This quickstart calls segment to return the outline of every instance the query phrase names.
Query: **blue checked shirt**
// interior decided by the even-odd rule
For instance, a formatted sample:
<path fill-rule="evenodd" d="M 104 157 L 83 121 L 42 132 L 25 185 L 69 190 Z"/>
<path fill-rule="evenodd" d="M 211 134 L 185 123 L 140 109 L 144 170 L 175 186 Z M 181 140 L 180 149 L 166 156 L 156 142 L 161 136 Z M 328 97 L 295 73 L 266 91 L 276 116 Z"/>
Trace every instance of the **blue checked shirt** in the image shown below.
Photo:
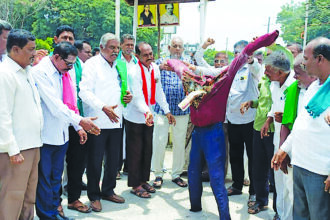
<path fill-rule="evenodd" d="M 176 116 L 189 114 L 190 112 L 189 107 L 186 111 L 182 111 L 178 106 L 179 103 L 185 98 L 185 94 L 183 88 L 181 79 L 177 76 L 175 72 L 168 71 L 164 70 L 161 70 L 161 79 L 162 87 L 166 96 L 166 100 L 169 105 L 169 107 L 171 114 Z M 153 110 L 158 114 L 160 114 L 164 115 L 163 109 L 162 111 L 160 107 L 157 102 Z M 165 59 L 169 59 L 169 57 L 165 58 L 161 58 L 154 62 L 158 65 L 160 65 Z M 184 60 L 191 63 L 191 61 L 186 59 L 181 58 L 181 60 Z"/>

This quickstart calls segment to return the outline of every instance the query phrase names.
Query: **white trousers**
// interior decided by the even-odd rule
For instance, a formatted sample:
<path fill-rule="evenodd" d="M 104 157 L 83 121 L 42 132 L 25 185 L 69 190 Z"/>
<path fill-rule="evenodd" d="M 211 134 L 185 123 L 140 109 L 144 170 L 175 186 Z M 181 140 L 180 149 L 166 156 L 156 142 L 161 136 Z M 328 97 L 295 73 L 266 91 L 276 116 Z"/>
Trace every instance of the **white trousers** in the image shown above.
<path fill-rule="evenodd" d="M 293 218 L 293 170 L 292 168 L 288 168 L 288 174 L 284 174 L 281 170 L 275 171 L 274 172 L 275 184 L 277 195 L 277 202 L 276 200 L 277 211 L 279 215 L 281 220 L 292 220 Z"/>
<path fill-rule="evenodd" d="M 163 171 L 162 173 L 163 166 L 166 147 L 168 140 L 168 133 L 170 125 L 169 124 L 166 116 L 157 114 L 154 121 L 153 144 L 152 165 L 154 172 L 156 177 L 163 177 Z M 179 177 L 183 170 L 183 167 L 185 163 L 185 142 L 188 123 L 189 119 L 189 115 L 184 115 L 182 116 L 174 116 L 176 121 L 176 125 L 172 126 L 173 146 L 173 154 L 172 171 L 171 176 L 172 174 L 172 179 Z"/>

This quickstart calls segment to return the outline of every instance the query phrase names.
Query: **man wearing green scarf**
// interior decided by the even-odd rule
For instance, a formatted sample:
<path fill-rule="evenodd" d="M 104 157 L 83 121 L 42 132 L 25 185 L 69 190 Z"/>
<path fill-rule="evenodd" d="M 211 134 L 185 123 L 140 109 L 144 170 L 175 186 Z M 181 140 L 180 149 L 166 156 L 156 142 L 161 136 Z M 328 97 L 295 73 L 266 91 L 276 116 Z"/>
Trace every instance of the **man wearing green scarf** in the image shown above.
<path fill-rule="evenodd" d="M 291 133 L 278 151 L 274 156 L 272 160 L 272 167 L 277 170 L 280 168 L 282 162 L 289 152 L 291 152 L 291 163 L 293 167 L 294 192 L 293 219 L 329 219 L 330 213 L 330 149 L 329 140 L 330 128 L 329 124 L 330 102 L 330 39 L 322 37 L 313 40 L 305 47 L 303 64 L 308 74 L 319 78 L 310 85 L 304 96 L 302 101 L 305 108 L 300 111 L 296 119 Z"/>
<path fill-rule="evenodd" d="M 284 93 L 286 95 L 284 111 L 282 121 L 281 131 L 280 136 L 280 146 L 282 145 L 290 133 L 292 129 L 293 125 L 298 113 L 304 108 L 302 101 L 304 95 L 306 91 L 312 82 L 316 80 L 316 78 L 307 74 L 306 69 L 305 71 L 302 64 L 303 62 L 303 55 L 299 54 L 296 58 L 294 64 L 294 70 L 295 74 L 293 78 L 298 79 L 288 87 Z M 286 157 L 288 158 L 282 163 L 281 169 L 284 173 L 288 174 L 287 166 L 290 161 L 290 157 Z"/>

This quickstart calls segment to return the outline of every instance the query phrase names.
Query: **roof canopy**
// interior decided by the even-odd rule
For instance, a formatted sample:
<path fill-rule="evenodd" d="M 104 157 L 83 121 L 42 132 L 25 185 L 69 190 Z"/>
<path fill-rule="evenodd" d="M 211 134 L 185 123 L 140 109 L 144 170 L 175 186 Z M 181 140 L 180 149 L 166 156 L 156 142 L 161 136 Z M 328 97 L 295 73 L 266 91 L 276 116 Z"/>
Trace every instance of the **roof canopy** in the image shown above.
<path fill-rule="evenodd" d="M 200 0 L 139 0 L 138 4 L 140 5 L 147 4 L 159 4 L 176 3 L 183 3 L 196 2 L 200 2 Z M 124 0 L 130 5 L 134 5 L 134 0 Z M 211 1 L 216 1 L 214 0 L 208 0 Z"/>

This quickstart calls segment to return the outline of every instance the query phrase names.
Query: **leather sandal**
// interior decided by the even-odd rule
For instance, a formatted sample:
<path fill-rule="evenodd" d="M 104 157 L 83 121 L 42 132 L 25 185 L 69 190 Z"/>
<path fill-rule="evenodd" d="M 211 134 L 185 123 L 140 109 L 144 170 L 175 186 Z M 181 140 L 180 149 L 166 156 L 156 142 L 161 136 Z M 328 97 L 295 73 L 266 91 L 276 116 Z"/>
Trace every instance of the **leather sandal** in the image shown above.
<path fill-rule="evenodd" d="M 182 187 L 186 187 L 189 185 L 179 177 L 176 178 L 171 181 L 175 183 L 179 186 Z"/>
<path fill-rule="evenodd" d="M 231 186 L 227 188 L 227 194 L 228 196 L 237 195 L 241 195 L 242 193 L 243 192 L 237 189 L 232 186 Z"/>
<path fill-rule="evenodd" d="M 161 188 L 162 184 L 163 184 L 163 180 L 162 177 L 156 177 L 155 181 L 153 183 L 153 187 L 157 188 Z"/>
<path fill-rule="evenodd" d="M 81 202 L 82 201 L 77 200 L 72 203 L 68 204 L 68 209 L 75 210 L 82 213 L 89 213 L 93 210 L 91 208 Z"/>
<path fill-rule="evenodd" d="M 136 189 L 132 189 L 130 192 L 135 195 L 141 198 L 151 198 L 151 196 L 145 189 L 141 188 L 140 189 L 138 188 Z"/>
<path fill-rule="evenodd" d="M 155 188 L 147 183 L 143 184 L 142 183 L 142 187 L 149 193 L 155 193 L 156 192 Z"/>
<path fill-rule="evenodd" d="M 267 209 L 267 206 L 263 206 L 258 203 L 255 203 L 254 205 L 248 208 L 248 213 L 251 214 L 256 214 L 260 212 L 261 211 L 263 211 Z"/>

